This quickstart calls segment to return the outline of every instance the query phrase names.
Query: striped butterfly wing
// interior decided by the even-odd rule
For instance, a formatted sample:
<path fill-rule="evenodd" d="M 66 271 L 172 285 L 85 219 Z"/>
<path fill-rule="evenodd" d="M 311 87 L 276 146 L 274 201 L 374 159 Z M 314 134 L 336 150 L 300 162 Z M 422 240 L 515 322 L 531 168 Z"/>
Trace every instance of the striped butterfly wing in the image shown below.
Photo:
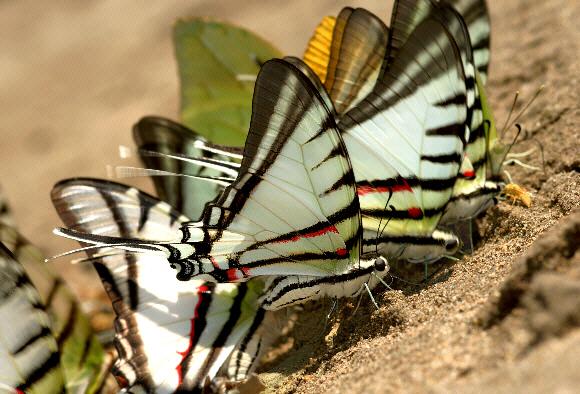
<path fill-rule="evenodd" d="M 207 139 L 201 136 L 184 126 L 165 118 L 155 117 L 143 117 L 133 128 L 133 137 L 142 161 L 147 168 L 160 171 L 158 176 L 152 176 L 157 194 L 161 200 L 165 201 L 189 218 L 199 219 L 206 204 L 216 198 L 223 189 L 220 184 L 209 182 L 204 182 L 188 176 L 225 176 L 222 172 L 206 167 L 202 167 L 192 163 L 188 159 L 192 157 L 200 157 L 228 161 L 227 156 L 219 155 L 197 148 L 196 143 L 207 143 Z"/>
<path fill-rule="evenodd" d="M 372 89 L 379 75 L 387 47 L 388 29 L 381 20 L 363 8 L 354 9 L 347 7 L 342 10 L 332 26 L 332 34 L 328 34 L 330 24 L 326 22 L 329 17 L 324 19 L 311 40 L 304 56 L 304 62 L 313 69 L 323 82 L 325 89 L 329 94 L 338 118 L 363 99 Z M 315 53 L 320 53 L 320 58 L 316 57 Z M 324 40 L 318 38 L 322 36 Z"/>
<path fill-rule="evenodd" d="M 374 262 L 360 262 L 345 271 L 335 273 L 331 275 L 308 275 L 309 271 L 303 270 L 307 274 L 301 273 L 292 274 L 292 271 L 286 275 L 272 275 L 268 281 L 266 290 L 261 298 L 262 306 L 267 309 L 278 309 L 299 302 L 324 296 L 339 297 L 349 297 L 357 295 L 364 287 L 363 281 L 371 288 L 378 283 L 378 278 L 370 273 L 384 276 L 388 271 L 387 267 L 377 268 L 374 264 Z M 255 152 L 248 155 L 248 144 L 246 147 L 245 160 L 242 164 L 242 172 L 245 164 L 248 168 L 245 171 L 262 174 L 263 178 L 260 182 L 270 182 L 274 181 L 278 184 L 280 179 L 265 176 L 280 173 L 279 169 L 274 172 L 271 168 L 264 169 L 262 164 L 258 162 L 252 162 L 248 164 L 248 157 L 258 157 L 262 160 L 267 160 L 265 165 L 269 165 L 277 160 L 287 160 L 290 155 L 297 156 L 295 158 L 306 157 L 306 153 L 298 154 L 278 148 L 274 150 L 269 146 L 283 145 L 275 141 L 271 142 L 258 141 L 255 145 L 262 146 L 266 144 L 268 151 L 261 153 L 258 148 Z M 334 163 L 327 163 L 325 164 L 335 166 L 334 171 L 339 170 L 339 175 L 346 168 L 350 169 L 350 165 L 346 159 L 344 149 L 337 145 L 334 152 L 327 155 L 327 158 L 332 158 L 332 156 L 336 156 Z M 300 70 L 304 70 L 306 75 L 314 81 L 318 80 L 318 77 L 311 71 L 309 67 L 299 60 L 294 58 L 285 58 Z M 352 186 L 353 178 L 351 174 L 344 180 L 350 184 L 350 197 L 343 202 L 347 202 L 355 196 Z M 320 230 L 313 231 L 310 227 L 306 233 L 309 237 L 318 237 L 322 235 Z M 298 238 L 300 231 L 297 236 L 291 235 L 284 238 L 277 237 L 275 241 L 277 244 L 280 239 L 286 239 L 291 238 L 293 242 L 302 241 Z M 299 177 L 301 175 L 300 168 L 293 167 L 295 171 L 287 171 L 288 174 L 296 173 Z M 290 244 L 289 246 L 298 249 L 293 253 L 300 253 L 300 244 Z M 262 85 L 270 91 L 273 91 L 276 86 L 268 85 Z M 272 102 L 268 105 L 276 104 L 276 108 L 280 108 L 280 104 L 274 100 L 269 100 Z M 269 137 L 269 135 L 275 136 L 281 133 L 260 133 Z M 335 220 L 340 219 L 345 213 L 337 215 L 332 212 L 332 216 L 338 216 Z M 236 281 L 235 272 L 227 273 Z M 222 199 L 227 201 L 232 198 L 222 196 Z M 275 79 L 270 79 L 271 84 L 276 84 Z M 284 168 L 284 165 L 275 165 L 275 167 Z M 320 90 L 321 95 L 324 96 L 325 90 Z M 353 252 L 352 258 L 359 258 Z M 298 209 L 294 209 L 290 212 L 297 213 Z M 345 223 L 352 226 L 353 221 Z M 249 214 L 245 214 L 245 218 L 250 218 Z M 278 155 L 284 155 L 285 157 L 275 157 Z M 217 264 L 216 258 L 212 262 Z M 312 182 L 317 181 L 312 177 Z M 259 97 L 259 91 L 255 95 Z M 304 98 L 304 94 L 298 96 Z M 330 212 L 324 212 L 326 216 Z M 265 111 L 259 113 L 270 113 Z M 267 123 L 272 124 L 273 120 Z M 333 188 L 338 182 L 332 185 Z M 304 189 L 308 186 L 301 186 Z M 290 67 L 290 71 L 295 72 Z M 324 154 L 324 150 L 319 153 Z M 268 156 L 273 157 L 268 160 Z M 325 156 L 320 156 L 321 160 Z M 239 179 L 244 175 L 239 175 Z M 259 193 L 256 201 L 260 197 Z M 296 258 L 296 263 L 300 262 Z M 287 120 L 290 117 L 286 115 Z M 321 166 L 318 163 L 316 167 Z M 320 85 L 318 88 L 323 89 Z M 206 226 L 211 228 L 214 226 Z"/>
<path fill-rule="evenodd" d="M 0 242 L 0 317 L 0 383 L 0 389 L 4 389 L 8 392 L 40 394 L 65 392 L 65 379 L 60 364 L 60 356 L 56 340 L 51 331 L 50 320 L 45 310 L 40 296 L 31 282 L 25 271 L 10 251 L 4 244 Z"/>
<path fill-rule="evenodd" d="M 335 118 L 337 116 L 334 105 L 331 98 L 327 92 L 322 82 L 318 76 L 305 62 L 298 58 L 290 56 L 287 56 L 282 59 L 288 62 L 294 66 L 308 78 L 312 83 L 322 99 L 323 102 Z"/>
<path fill-rule="evenodd" d="M 242 156 L 243 148 L 218 146 L 209 144 L 207 140 L 181 125 L 163 118 L 147 117 L 140 120 L 133 129 L 134 139 L 140 152 L 146 151 L 162 153 L 166 156 L 148 155 L 144 154 L 140 157 L 148 168 L 174 173 L 200 176 L 221 176 L 232 173 L 232 168 L 237 168 L 226 156 L 213 152 L 221 148 Z M 231 321 L 224 324 L 228 328 L 240 319 L 247 320 L 251 319 L 250 314 L 254 313 L 253 322 L 244 337 L 239 340 L 230 357 L 222 366 L 218 376 L 225 376 L 234 381 L 244 380 L 254 370 L 271 343 L 279 334 L 280 325 L 271 312 L 267 312 L 256 305 L 255 298 L 262 285 L 258 283 L 251 283 L 249 292 L 246 284 L 206 284 L 207 290 L 203 292 L 205 300 L 224 299 L 223 306 L 231 305 Z M 214 199 L 224 190 L 222 185 L 193 178 L 180 177 L 177 181 L 174 177 L 161 177 L 168 178 L 155 182 L 157 192 L 161 199 L 189 217 L 198 217 L 202 214 L 198 209 Z M 179 161 L 167 156 L 177 154 L 189 159 L 208 159 L 212 161 L 221 160 L 224 166 L 224 171 L 193 164 L 189 161 Z M 231 303 L 232 296 L 236 291 L 241 295 L 238 302 Z M 212 151 L 205 149 L 199 149 L 199 145 L 211 147 Z M 220 343 L 214 342 L 211 347 L 220 347 Z M 219 315 L 225 317 L 225 311 Z M 225 331 L 221 335 L 225 339 Z M 212 329 L 218 325 L 214 323 Z"/>
<path fill-rule="evenodd" d="M 489 39 L 490 35 L 489 18 L 485 1 L 473 0 L 461 0 L 450 2 L 464 18 L 465 28 L 469 31 L 470 45 L 464 44 L 473 54 L 473 62 L 476 69 L 473 79 L 475 87 L 475 98 L 470 124 L 470 134 L 465 153 L 465 161 L 471 165 L 471 176 L 467 176 L 461 171 L 456 181 L 452 198 L 442 219 L 442 223 L 447 224 L 474 217 L 496 203 L 497 203 L 497 196 L 505 184 L 486 180 L 487 164 L 488 158 L 494 162 L 493 141 L 497 140 L 494 120 L 485 89 L 485 83 L 489 58 Z"/>
<path fill-rule="evenodd" d="M 381 245 L 381 253 L 389 257 L 396 253 L 402 243 L 412 243 L 410 236 L 429 238 L 437 226 L 450 197 L 467 138 L 465 124 L 467 112 L 465 79 L 461 58 L 454 39 L 441 22 L 441 18 L 429 17 L 417 26 L 397 52 L 397 56 L 367 97 L 340 120 L 339 127 L 352 160 L 359 194 L 364 229 L 363 252 L 374 252 L 378 241 L 382 243 L 401 236 L 405 239 L 388 247 Z M 430 256 L 440 252 L 429 251 Z"/>
<path fill-rule="evenodd" d="M 261 321 L 265 319 L 264 312 L 258 312 L 257 298 L 264 286 L 259 281 L 246 284 L 214 284 L 201 281 L 179 282 L 164 257 L 156 255 L 115 253 L 106 247 L 88 252 L 102 280 L 117 315 L 115 344 L 120 355 L 113 372 L 124 387 L 124 392 L 173 392 L 177 390 L 192 390 L 204 385 L 206 377 L 213 378 L 221 368 L 230 369 L 239 377 L 251 371 L 269 344 L 270 336 L 260 337 Z M 121 237 L 164 240 L 174 238 L 187 218 L 171 208 L 168 204 L 135 189 L 116 183 L 90 179 L 74 179 L 60 182 L 52 191 L 53 202 L 64 223 L 70 228 L 92 234 Z M 264 346 L 255 352 L 250 364 L 232 362 L 233 368 L 227 361 L 237 345 L 243 341 Z"/>
<path fill-rule="evenodd" d="M 336 23 L 336 18 L 332 16 L 326 16 L 315 30 L 313 35 L 308 44 L 302 59 L 319 78 L 322 83 L 324 83 L 326 79 L 328 65 L 330 60 L 330 51 L 334 28 Z"/>
<path fill-rule="evenodd" d="M 246 30 L 226 22 L 204 18 L 195 18 L 176 22 L 174 29 L 175 52 L 178 62 L 181 85 L 181 120 L 187 127 L 197 131 L 212 141 L 220 144 L 243 145 L 249 125 L 251 113 L 251 102 L 255 78 L 263 63 L 271 58 L 282 57 L 278 50 L 261 38 Z"/>
<path fill-rule="evenodd" d="M 485 0 L 449 0 L 449 4 L 453 6 L 463 17 L 468 28 L 472 46 L 476 67 L 480 75 L 482 84 L 486 85 L 490 54 L 490 38 L 491 32 L 488 8 Z"/>
<path fill-rule="evenodd" d="M 401 46 L 405 43 L 410 35 L 419 24 L 427 18 L 434 18 L 440 21 L 447 29 L 455 41 L 460 54 L 464 72 L 466 88 L 467 116 L 467 127 L 471 125 L 473 111 L 477 110 L 475 104 L 475 99 L 478 94 L 476 83 L 474 58 L 469 33 L 462 16 L 446 2 L 435 2 L 431 0 L 397 0 L 395 4 L 393 10 L 385 70 L 389 69 L 396 60 Z"/>
<path fill-rule="evenodd" d="M 426 0 L 400 0 L 395 4 L 392 19 L 389 59 L 386 64 L 391 64 L 395 59 L 400 43 L 404 42 L 414 27 L 427 17 L 435 17 L 445 25 L 455 40 L 461 56 L 466 81 L 467 97 L 467 113 L 466 124 L 469 130 L 468 139 L 463 160 L 454 187 L 451 198 L 440 223 L 451 223 L 475 216 L 496 202 L 495 196 L 501 189 L 501 185 L 486 181 L 485 119 L 493 121 L 489 111 L 482 109 L 488 107 L 484 89 L 478 69 L 487 69 L 487 60 L 482 57 L 482 45 L 489 44 L 489 24 L 484 23 L 487 13 L 485 4 L 473 1 L 460 1 L 450 5 L 458 7 L 457 11 L 447 3 L 437 3 Z M 473 45 L 478 45 L 479 53 L 473 49 Z M 472 32 L 477 35 L 475 39 L 470 36 Z M 484 31 L 487 25 L 487 40 Z M 464 21 L 463 14 L 470 22 Z M 484 26 L 477 27 L 478 23 Z"/>
<path fill-rule="evenodd" d="M 253 116 L 239 173 L 235 181 L 227 187 L 217 201 L 207 206 L 202 221 L 183 225 L 181 241 L 163 243 L 80 233 L 64 229 L 57 229 L 56 233 L 73 239 L 98 245 L 112 244 L 119 248 L 134 252 L 162 252 L 178 271 L 177 277 L 183 281 L 195 278 L 219 282 L 241 282 L 257 276 L 285 276 L 332 277 L 345 272 L 359 262 L 360 244 L 360 212 L 352 168 L 342 140 L 330 113 L 312 84 L 303 74 L 288 62 L 276 59 L 268 62 L 263 66 L 257 79 L 253 103 Z"/>
<path fill-rule="evenodd" d="M 105 352 L 92 329 L 88 319 L 83 313 L 77 300 L 67 287 L 62 277 L 47 264 L 43 260 L 40 252 L 12 228 L 0 222 L 0 240 L 20 263 L 38 292 L 43 306 L 50 319 L 53 334 L 56 340 L 60 357 L 60 362 L 65 378 L 67 391 L 74 392 L 92 393 L 110 389 L 116 387 L 114 380 L 106 378 L 112 361 L 110 355 Z"/>
<path fill-rule="evenodd" d="M 183 243 L 167 245 L 170 259 L 179 270 L 178 279 L 188 279 L 200 275 L 219 282 L 243 281 L 258 275 L 296 275 L 331 276 L 345 271 L 358 256 L 359 229 L 358 202 L 352 178 L 352 171 L 343 145 L 331 115 L 311 83 L 293 66 L 282 60 L 274 60 L 264 65 L 257 79 L 253 103 L 253 116 L 240 170 L 235 182 L 227 187 L 216 203 L 208 205 L 201 223 L 188 225 L 183 228 Z"/>
<path fill-rule="evenodd" d="M 331 45 L 330 56 L 326 80 L 324 84 L 330 96 L 339 117 L 356 105 L 371 91 L 378 77 L 386 52 L 388 36 L 388 29 L 382 21 L 367 10 L 360 8 L 354 10 L 346 8 L 339 14 L 338 21 L 345 19 L 345 24 L 336 24 Z M 347 17 L 342 17 L 346 10 Z"/>
<path fill-rule="evenodd" d="M 421 22 L 429 17 L 435 4 L 428 0 L 395 0 L 391 16 L 391 22 L 389 26 L 389 34 L 387 51 L 380 75 L 384 74 L 385 70 L 390 69 L 397 58 L 399 50 L 406 42 L 415 29 Z"/>

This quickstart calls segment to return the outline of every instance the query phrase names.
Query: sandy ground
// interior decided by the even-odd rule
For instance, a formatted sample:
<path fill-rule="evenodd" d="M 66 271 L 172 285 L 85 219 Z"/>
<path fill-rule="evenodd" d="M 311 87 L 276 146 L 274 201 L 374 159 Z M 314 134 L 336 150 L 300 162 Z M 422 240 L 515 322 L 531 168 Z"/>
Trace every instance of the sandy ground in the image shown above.
<path fill-rule="evenodd" d="M 518 121 L 544 148 L 544 172 L 510 167 L 513 180 L 532 191 L 532 207 L 499 203 L 479 224 L 480 239 L 474 254 L 463 261 L 435 264 L 429 271 L 436 272 L 423 286 L 407 285 L 393 278 L 394 291 L 377 290 L 378 311 L 366 296 L 357 310 L 357 300 L 343 301 L 329 322 L 327 331 L 321 336 L 331 302 L 308 304 L 295 313 L 299 321 L 268 357 L 265 371 L 280 365 L 269 374 L 261 375 L 277 392 L 580 392 L 580 131 L 580 3 L 575 0 L 516 0 L 509 2 L 490 0 L 492 27 L 492 55 L 488 91 L 500 130 L 508 114 L 515 91 L 521 92 L 517 113 L 543 83 L 547 88 Z M 176 17 L 208 15 L 230 20 L 261 34 L 288 54 L 301 54 L 315 26 L 324 15 L 337 13 L 345 5 L 364 7 L 388 20 L 392 3 L 375 1 L 353 2 L 318 1 L 314 9 L 305 1 L 267 3 L 251 0 L 236 5 L 222 1 L 160 2 L 146 8 L 108 0 L 75 3 L 60 1 L 46 2 L 0 1 L 0 106 L 3 110 L 0 181 L 13 207 L 21 232 L 49 256 L 76 247 L 51 234 L 52 227 L 60 224 L 48 198 L 52 185 L 60 179 L 77 176 L 106 177 L 105 165 L 129 164 L 118 159 L 117 145 L 132 146 L 129 129 L 141 116 L 152 114 L 178 118 L 178 80 L 172 51 L 171 24 Z M 54 262 L 84 299 L 94 296 L 100 285 L 88 267 L 71 266 L 66 258 Z M 399 266 L 396 274 L 407 279 L 422 280 L 423 268 Z M 541 155 L 534 153 L 525 162 L 542 167 Z M 150 192 L 149 180 L 134 180 L 130 182 Z M 514 151 L 525 151 L 535 145 L 530 142 L 517 145 Z"/>

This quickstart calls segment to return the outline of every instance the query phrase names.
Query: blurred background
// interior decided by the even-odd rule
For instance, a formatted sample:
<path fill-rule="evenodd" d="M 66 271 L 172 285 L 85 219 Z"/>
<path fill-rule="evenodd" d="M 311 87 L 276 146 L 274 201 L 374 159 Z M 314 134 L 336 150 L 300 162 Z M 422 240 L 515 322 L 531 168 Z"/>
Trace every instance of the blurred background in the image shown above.
<path fill-rule="evenodd" d="M 336 15 L 345 6 L 365 7 L 389 23 L 392 1 L 297 1 L 171 1 L 143 3 L 106 0 L 76 2 L 66 1 L 39 2 L 30 0 L 0 1 L 0 108 L 2 142 L 0 146 L 0 184 L 14 212 L 20 232 L 40 249 L 48 257 L 78 247 L 77 243 L 65 240 L 52 234 L 53 227 L 62 225 L 50 201 L 49 194 L 54 184 L 61 179 L 75 177 L 107 178 L 106 165 L 140 165 L 137 160 L 120 160 L 118 152 L 119 145 L 132 147 L 131 126 L 145 115 L 158 115 L 178 120 L 179 102 L 179 86 L 176 61 L 173 54 L 172 25 L 177 18 L 196 16 L 209 16 L 232 22 L 258 34 L 289 55 L 301 56 L 316 26 L 327 15 Z M 68 257 L 58 259 L 53 262 L 82 298 L 91 297 L 90 291 L 101 291 L 100 282 L 90 265 L 71 265 Z M 152 183 L 145 177 L 119 180 L 153 193 Z"/>

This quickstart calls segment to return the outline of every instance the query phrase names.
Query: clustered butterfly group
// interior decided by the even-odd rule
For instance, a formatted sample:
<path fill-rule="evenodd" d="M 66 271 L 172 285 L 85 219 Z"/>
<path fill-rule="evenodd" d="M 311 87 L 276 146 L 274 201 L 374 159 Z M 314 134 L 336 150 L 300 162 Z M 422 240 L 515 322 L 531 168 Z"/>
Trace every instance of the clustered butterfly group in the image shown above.
<path fill-rule="evenodd" d="M 244 148 L 213 144 L 186 127 L 161 117 L 144 117 L 134 127 L 134 137 L 141 158 L 154 182 L 159 198 L 118 183 L 96 179 L 66 179 L 55 185 L 50 197 L 67 228 L 56 228 L 55 233 L 79 241 L 99 274 L 116 313 L 114 342 L 119 356 L 111 369 L 122 392 L 193 392 L 217 388 L 219 382 L 241 382 L 251 374 L 281 330 L 275 310 L 323 297 L 353 297 L 371 290 L 389 274 L 389 263 L 397 259 L 426 264 L 458 252 L 460 240 L 449 228 L 456 223 L 476 217 L 495 204 L 506 185 L 499 180 L 510 146 L 499 141 L 485 90 L 489 53 L 489 21 L 485 0 L 396 0 L 389 28 L 366 9 L 344 8 L 337 17 L 326 17 L 315 31 L 303 58 L 261 59 L 252 52 L 245 55 L 260 69 L 257 76 L 240 70 L 239 79 L 253 84 L 251 120 Z M 36 252 L 7 224 L 1 223 L 0 314 L 17 314 L 23 318 L 0 323 L 6 361 L 0 364 L 0 387 L 27 393 L 77 392 L 105 392 L 116 386 L 107 373 L 112 362 L 99 344 L 78 307 L 57 276 L 38 263 Z M 199 34 L 237 28 L 204 19 L 183 22 Z M 63 292 L 66 308 L 52 306 L 56 292 Z"/>

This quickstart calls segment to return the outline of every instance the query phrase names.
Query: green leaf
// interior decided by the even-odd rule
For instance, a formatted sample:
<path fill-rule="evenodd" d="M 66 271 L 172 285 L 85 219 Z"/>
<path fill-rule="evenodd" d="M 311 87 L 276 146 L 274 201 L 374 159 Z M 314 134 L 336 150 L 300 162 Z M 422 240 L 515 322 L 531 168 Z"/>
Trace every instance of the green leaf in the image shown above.
<path fill-rule="evenodd" d="M 251 32 L 228 23 L 204 18 L 196 18 L 188 20 L 178 20 L 174 27 L 175 54 L 178 61 L 181 86 L 181 120 L 183 124 L 217 144 L 244 145 L 250 121 L 252 98 L 255 78 L 264 62 L 274 57 L 282 57 L 281 53 L 271 45 Z"/>

